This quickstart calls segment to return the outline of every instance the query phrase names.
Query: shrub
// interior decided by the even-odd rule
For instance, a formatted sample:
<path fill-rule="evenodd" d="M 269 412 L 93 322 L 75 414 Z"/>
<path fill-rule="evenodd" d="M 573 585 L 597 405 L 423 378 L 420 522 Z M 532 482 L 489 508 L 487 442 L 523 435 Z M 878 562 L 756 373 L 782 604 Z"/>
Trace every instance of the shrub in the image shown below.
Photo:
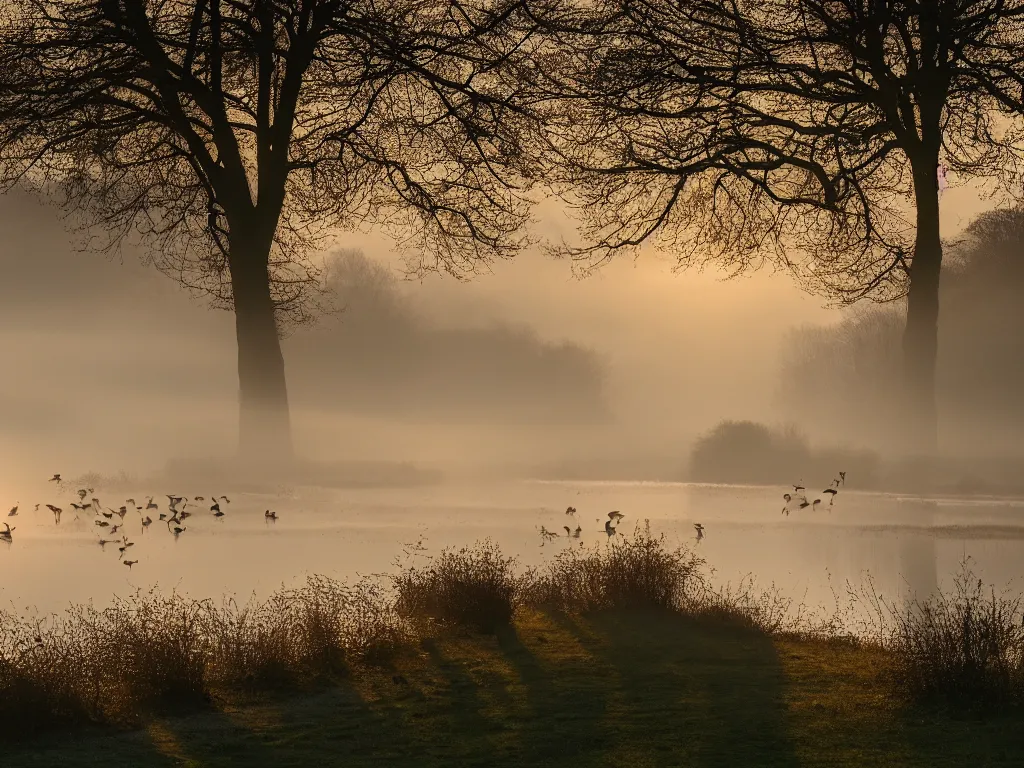
<path fill-rule="evenodd" d="M 810 455 L 806 440 L 792 428 L 779 432 L 753 421 L 723 421 L 707 434 L 696 440 L 690 455 L 689 476 L 696 481 L 717 482 L 779 483 L 779 478 L 787 478 L 802 471 Z"/>
<path fill-rule="evenodd" d="M 955 580 L 953 592 L 936 594 L 924 600 L 914 600 L 901 611 L 890 605 L 890 628 L 886 645 L 893 652 L 895 679 L 907 693 L 920 700 L 942 700 L 972 706 L 984 706 L 1024 700 L 1024 613 L 1021 598 L 997 595 L 992 587 L 986 589 L 981 579 L 976 579 L 965 563 Z"/>
<path fill-rule="evenodd" d="M 664 536 L 654 537 L 646 520 L 643 529 L 637 527 L 630 538 L 623 536 L 610 540 L 608 546 L 595 549 L 570 548 L 561 551 L 538 576 L 531 590 L 531 599 L 537 603 L 551 605 L 563 610 L 583 612 L 608 608 L 644 608 L 679 609 L 705 588 L 701 569 L 706 562 L 683 546 L 670 550 L 665 544 Z"/>
<path fill-rule="evenodd" d="M 531 574 L 520 575 L 516 573 L 517 558 L 503 556 L 495 543 L 489 539 L 458 550 L 446 549 L 434 560 L 422 568 L 406 567 L 393 579 L 397 594 L 396 608 L 401 616 L 431 621 L 444 626 L 458 626 L 491 633 L 509 624 L 523 602 L 531 581 Z"/>

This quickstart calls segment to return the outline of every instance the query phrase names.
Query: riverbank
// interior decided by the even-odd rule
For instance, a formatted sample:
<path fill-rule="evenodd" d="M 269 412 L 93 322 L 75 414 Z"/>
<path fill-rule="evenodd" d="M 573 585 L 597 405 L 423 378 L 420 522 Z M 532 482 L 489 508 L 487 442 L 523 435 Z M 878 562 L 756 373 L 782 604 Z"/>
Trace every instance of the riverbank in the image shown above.
<path fill-rule="evenodd" d="M 418 766 L 883 766 L 1017 766 L 1024 762 L 1024 720 L 1019 713 L 973 717 L 956 716 L 898 701 L 888 684 L 885 657 L 875 650 L 819 641 L 772 639 L 754 630 L 661 612 L 610 610 L 583 617 L 537 611 L 525 611 L 512 626 L 491 636 L 450 633 L 424 641 L 387 668 L 372 668 L 288 697 L 218 696 L 203 711 L 183 717 L 152 717 L 139 729 L 128 731 L 91 728 L 3 749 L 6 768 L 58 765 L 68 768 L 115 765 L 148 766 Z"/>

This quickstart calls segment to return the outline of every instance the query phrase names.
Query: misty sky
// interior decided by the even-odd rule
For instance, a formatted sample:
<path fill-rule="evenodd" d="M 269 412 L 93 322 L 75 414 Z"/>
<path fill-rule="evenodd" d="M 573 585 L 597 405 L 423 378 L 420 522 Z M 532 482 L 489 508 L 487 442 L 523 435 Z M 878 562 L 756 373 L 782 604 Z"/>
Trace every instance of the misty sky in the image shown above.
<path fill-rule="evenodd" d="M 209 314 L 165 277 L 149 273 L 127 257 L 123 265 L 96 254 L 71 254 L 72 235 L 63 230 L 56 212 L 21 197 L 1 200 L 4 329 L 5 367 L 0 406 L 6 425 L 2 451 L 8 462 L 93 462 L 108 470 L 145 456 L 156 461 L 186 450 L 208 452 L 231 449 L 236 421 L 233 321 L 228 313 Z M 572 276 L 569 264 L 529 252 L 468 283 L 437 275 L 401 286 L 411 302 L 434 322 L 459 327 L 505 321 L 532 326 L 545 341 L 573 340 L 597 351 L 608 362 L 608 400 L 617 421 L 613 427 L 573 433 L 503 430 L 497 456 L 556 457 L 585 442 L 596 453 L 683 454 L 690 439 L 722 418 L 773 419 L 778 353 L 787 330 L 801 323 L 824 323 L 837 316 L 817 298 L 802 294 L 786 276 L 762 274 L 726 281 L 712 271 L 672 274 L 670 256 L 648 250 L 639 260 L 621 259 L 581 282 Z M 374 418 L 373 424 L 351 417 L 335 423 L 307 420 L 317 439 L 338 454 L 416 458 L 488 453 L 498 436 L 444 425 L 416 432 Z M 989 205 L 972 189 L 951 189 L 942 200 L 943 234 L 949 236 Z M 388 239 L 371 233 L 340 236 L 338 247 L 361 248 L 369 257 L 395 265 L 401 264 Z M 139 381 L 176 399 L 183 411 L 173 416 L 132 395 Z M 571 224 L 549 204 L 539 211 L 541 233 L 557 236 L 571 232 Z M 145 297 L 117 294 L 118 270 L 127 270 L 147 285 Z M 221 399 L 210 407 L 188 407 L 190 394 L 213 388 Z M 43 254 L 63 252 L 59 272 Z M 171 302 L 154 311 L 150 296 L 158 294 Z M 301 413 L 296 415 L 296 430 L 306 429 Z M 188 327 L 207 329 L 182 336 Z"/>

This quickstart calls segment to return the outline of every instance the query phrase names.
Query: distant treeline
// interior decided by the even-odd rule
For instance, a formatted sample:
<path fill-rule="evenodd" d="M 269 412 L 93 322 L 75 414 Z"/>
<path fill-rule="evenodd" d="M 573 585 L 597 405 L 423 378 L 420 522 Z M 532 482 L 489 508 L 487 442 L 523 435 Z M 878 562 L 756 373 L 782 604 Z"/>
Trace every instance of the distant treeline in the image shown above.
<path fill-rule="evenodd" d="M 301 402 L 328 407 L 339 404 L 349 409 L 422 420 L 499 421 L 537 423 L 593 423 L 608 417 L 604 396 L 604 364 L 594 352 L 571 342 L 553 343 L 541 339 L 529 327 L 497 324 L 479 327 L 439 327 L 408 302 L 407 294 L 391 271 L 358 252 L 339 252 L 331 263 L 328 286 L 343 312 L 312 328 L 299 330 L 284 343 L 295 397 Z"/>
<path fill-rule="evenodd" d="M 946 259 L 942 278 L 937 383 L 940 441 L 944 454 L 1024 455 L 1019 437 L 1024 431 L 1024 276 L 1024 208 L 1010 208 L 986 212 L 972 222 L 958 241 L 946 244 Z M 797 422 L 818 439 L 873 446 L 885 451 L 900 448 L 901 436 L 895 414 L 901 406 L 896 394 L 900 389 L 904 303 L 861 307 L 836 325 L 799 328 L 789 339 L 783 360 L 780 397 L 785 418 Z"/>
<path fill-rule="evenodd" d="M 122 392 L 137 397 L 202 399 L 235 397 L 237 385 L 233 321 L 228 313 L 209 311 L 201 295 L 190 302 L 178 286 L 140 262 L 140 255 L 129 247 L 111 257 L 77 251 L 54 210 L 19 192 L 0 196 L 0 271 L 0 314 L 20 341 L 17 350 L 8 345 L 7 370 L 20 373 L 0 386 L 0 415 L 7 414 L 9 427 L 29 430 L 54 426 L 48 415 L 63 402 L 64 376 L 73 375 L 77 392 Z M 594 352 L 571 342 L 547 342 L 526 325 L 481 325 L 478 317 L 445 329 L 437 325 L 410 301 L 410 294 L 388 268 L 359 253 L 343 252 L 328 260 L 327 303 L 343 311 L 293 329 L 283 343 L 292 405 L 408 421 L 472 421 L 480 423 L 589 423 L 605 420 L 604 364 Z M 24 336 L 29 331 L 46 333 L 44 349 Z M 29 398 L 25 381 L 44 376 Z M 40 385 L 52 381 L 52 392 Z"/>

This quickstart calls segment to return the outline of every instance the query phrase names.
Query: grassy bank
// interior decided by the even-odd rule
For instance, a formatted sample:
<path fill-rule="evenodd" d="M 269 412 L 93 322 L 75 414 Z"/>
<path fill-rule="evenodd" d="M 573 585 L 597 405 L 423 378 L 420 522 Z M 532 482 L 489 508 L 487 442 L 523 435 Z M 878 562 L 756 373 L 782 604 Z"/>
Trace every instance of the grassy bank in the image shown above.
<path fill-rule="evenodd" d="M 707 590 L 702 560 L 640 531 L 602 551 L 566 550 L 543 569 L 525 572 L 488 542 L 401 570 L 389 584 L 342 585 L 321 578 L 248 607 L 143 594 L 106 612 L 79 611 L 38 630 L 4 617 L 0 662 L 0 717 L 6 730 L 4 766 L 175 765 L 215 766 L 396 765 L 764 766 L 842 765 L 1020 765 L 1024 760 L 1024 717 L 1014 702 L 1019 649 L 1007 623 L 1021 620 L 1012 603 L 997 603 L 1003 613 L 988 611 L 986 594 L 951 594 L 915 623 L 890 622 L 868 642 L 852 642 L 834 616 L 827 621 L 787 620 L 778 597 Z M 957 670 L 974 674 L 973 710 L 910 682 L 909 668 L 956 695 Z M 41 734 L 12 745 L 13 737 L 34 729 Z"/>

